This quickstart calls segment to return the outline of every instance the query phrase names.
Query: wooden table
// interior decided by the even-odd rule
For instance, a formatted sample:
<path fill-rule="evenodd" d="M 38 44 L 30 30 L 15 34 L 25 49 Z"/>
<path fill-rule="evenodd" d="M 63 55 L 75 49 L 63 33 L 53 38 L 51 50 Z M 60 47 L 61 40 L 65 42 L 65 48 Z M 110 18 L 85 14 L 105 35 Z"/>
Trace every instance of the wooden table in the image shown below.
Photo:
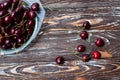
<path fill-rule="evenodd" d="M 44 20 L 42 28 L 40 32 L 36 38 L 25 50 L 18 54 L 8 55 L 1 56 L 0 61 L 0 80 L 120 80 L 120 27 L 120 0 L 41 0 L 42 5 L 45 7 L 50 9 L 46 9 L 46 16 Z M 75 47 L 80 44 L 86 45 L 87 49 L 84 53 L 89 53 L 94 50 L 106 51 L 112 54 L 112 58 L 107 58 L 96 60 L 93 59 L 86 63 L 79 59 L 73 55 L 73 52 L 75 48 Z M 91 43 L 88 42 L 84 40 L 80 39 L 79 34 L 80 32 L 76 26 L 78 25 L 81 26 L 82 22 L 86 21 L 86 20 L 90 22 L 92 26 L 91 28 L 88 32 L 92 35 L 90 39 L 91 39 Z M 100 48 L 96 47 L 94 44 L 93 46 L 94 40 L 99 37 L 104 38 L 105 42 L 105 46 Z M 57 56 L 63 56 L 65 59 L 65 63 L 62 65 L 57 65 L 54 60 Z"/>

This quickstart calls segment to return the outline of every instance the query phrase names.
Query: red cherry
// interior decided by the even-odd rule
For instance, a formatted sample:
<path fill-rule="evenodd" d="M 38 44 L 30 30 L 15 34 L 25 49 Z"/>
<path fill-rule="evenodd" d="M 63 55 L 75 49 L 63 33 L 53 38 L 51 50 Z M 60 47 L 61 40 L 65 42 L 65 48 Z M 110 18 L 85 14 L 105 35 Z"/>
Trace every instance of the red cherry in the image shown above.
<path fill-rule="evenodd" d="M 34 27 L 35 25 L 35 20 L 33 19 L 31 20 L 30 21 L 29 19 L 28 24 L 30 27 Z"/>
<path fill-rule="evenodd" d="M 82 28 L 83 27 L 85 29 L 89 30 L 91 26 L 91 24 L 87 21 L 83 22 Z"/>
<path fill-rule="evenodd" d="M 60 56 L 55 59 L 55 60 L 57 64 L 63 64 L 64 62 L 64 58 Z"/>
<path fill-rule="evenodd" d="M 24 16 L 27 20 L 29 17 L 29 11 L 25 11 L 24 14 Z"/>
<path fill-rule="evenodd" d="M 29 17 L 30 19 L 34 19 L 36 16 L 36 12 L 32 11 L 29 12 Z"/>
<path fill-rule="evenodd" d="M 9 24 L 12 20 L 12 17 L 10 16 L 6 16 L 4 19 L 5 23 Z"/>
<path fill-rule="evenodd" d="M 83 31 L 80 35 L 81 39 L 85 39 L 84 40 L 88 39 L 88 37 L 89 35 L 87 31 Z"/>
<path fill-rule="evenodd" d="M 95 41 L 96 46 L 101 47 L 105 45 L 103 44 L 105 44 L 103 39 L 99 38 Z"/>
<path fill-rule="evenodd" d="M 100 59 L 101 57 L 101 53 L 99 51 L 95 51 L 91 53 L 93 58 L 96 59 Z"/>
<path fill-rule="evenodd" d="M 34 11 L 39 11 L 40 10 L 39 5 L 38 3 L 34 3 L 31 5 L 31 9 Z"/>
<path fill-rule="evenodd" d="M 82 59 L 82 61 L 87 62 L 91 59 L 89 54 L 83 54 Z"/>
<path fill-rule="evenodd" d="M 84 52 L 86 48 L 85 47 L 84 45 L 78 45 L 77 47 L 77 51 L 80 52 Z"/>

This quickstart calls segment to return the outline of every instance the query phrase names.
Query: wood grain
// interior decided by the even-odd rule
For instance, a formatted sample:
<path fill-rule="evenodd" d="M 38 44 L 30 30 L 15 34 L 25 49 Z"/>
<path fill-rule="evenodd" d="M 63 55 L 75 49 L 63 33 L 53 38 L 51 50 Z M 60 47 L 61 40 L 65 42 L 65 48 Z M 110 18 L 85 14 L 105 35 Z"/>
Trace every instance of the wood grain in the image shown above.
<path fill-rule="evenodd" d="M 46 17 L 43 23 L 42 28 L 40 32 L 34 41 L 24 50 L 18 54 L 9 55 L 5 55 L 0 57 L 0 80 L 120 80 L 120 42 L 120 35 L 119 37 L 120 31 L 120 1 L 118 0 L 41 0 L 42 3 L 44 7 L 48 8 L 50 9 L 46 9 Z M 74 48 L 81 43 L 87 47 L 87 50 L 83 53 L 89 53 L 94 50 L 107 51 L 112 54 L 113 58 L 108 58 L 97 60 L 93 60 L 93 59 L 89 62 L 83 62 L 77 58 L 73 55 Z M 88 31 L 90 35 L 89 39 L 86 41 L 80 39 L 79 34 L 80 32 L 76 26 L 81 26 L 83 22 L 87 20 L 92 24 L 91 30 Z M 105 40 L 105 46 L 101 48 L 97 48 L 94 44 L 94 42 L 99 36 Z M 66 59 L 65 64 L 61 65 L 57 65 L 54 61 L 54 59 L 58 56 L 62 56 Z"/>

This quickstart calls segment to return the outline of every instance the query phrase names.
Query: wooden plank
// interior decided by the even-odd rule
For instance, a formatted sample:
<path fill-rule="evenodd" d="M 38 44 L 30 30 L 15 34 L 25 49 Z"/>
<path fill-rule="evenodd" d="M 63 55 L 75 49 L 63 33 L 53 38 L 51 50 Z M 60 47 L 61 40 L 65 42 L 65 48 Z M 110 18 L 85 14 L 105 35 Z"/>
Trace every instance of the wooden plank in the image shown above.
<path fill-rule="evenodd" d="M 18 54 L 9 55 L 5 55 L 0 57 L 0 80 L 120 80 L 120 42 L 120 35 L 119 37 L 120 31 L 120 1 L 118 0 L 65 0 L 41 0 L 43 6 L 51 9 L 46 9 L 47 11 L 45 20 L 44 20 L 42 28 L 35 40 L 24 50 Z M 92 59 L 90 62 L 84 62 L 73 55 L 74 50 L 78 44 L 84 44 L 87 48 L 87 49 L 84 53 L 88 53 L 88 54 L 95 50 L 106 51 L 112 54 L 112 58 L 108 58 L 97 60 Z M 83 22 L 87 20 L 90 21 L 91 25 L 92 25 L 91 30 L 88 31 L 90 36 L 88 40 L 87 41 L 80 39 L 79 34 L 80 32 L 76 26 L 81 26 Z M 105 40 L 105 46 L 100 48 L 96 47 L 94 44 L 95 41 L 99 36 Z M 65 63 L 62 65 L 57 65 L 54 61 L 57 56 L 63 56 L 65 59 Z"/>

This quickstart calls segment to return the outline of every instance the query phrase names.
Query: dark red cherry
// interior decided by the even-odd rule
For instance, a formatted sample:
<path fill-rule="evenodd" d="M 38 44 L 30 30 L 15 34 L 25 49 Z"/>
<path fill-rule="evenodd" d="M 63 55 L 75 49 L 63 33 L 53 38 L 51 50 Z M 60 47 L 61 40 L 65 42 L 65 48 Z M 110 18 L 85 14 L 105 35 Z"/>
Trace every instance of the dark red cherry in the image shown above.
<path fill-rule="evenodd" d="M 91 59 L 89 54 L 83 54 L 82 59 L 82 61 L 87 62 Z"/>
<path fill-rule="evenodd" d="M 103 39 L 99 38 L 95 41 L 96 46 L 101 47 L 105 45 L 103 44 L 105 44 Z"/>
<path fill-rule="evenodd" d="M 10 33 L 11 35 L 15 33 L 15 28 L 11 28 L 10 31 Z"/>
<path fill-rule="evenodd" d="M 10 1 L 7 1 L 3 2 L 3 5 L 4 9 L 7 9 L 11 7 L 11 2 Z"/>
<path fill-rule="evenodd" d="M 30 19 L 34 19 L 36 16 L 36 12 L 32 11 L 29 12 L 29 17 Z"/>
<path fill-rule="evenodd" d="M 2 11 L 4 6 L 2 5 L 4 4 L 0 3 L 0 11 Z"/>
<path fill-rule="evenodd" d="M 21 28 L 17 28 L 14 33 L 16 36 L 20 36 L 22 33 L 22 29 Z"/>
<path fill-rule="evenodd" d="M 63 64 L 64 62 L 64 58 L 60 56 L 56 58 L 55 61 L 57 64 Z"/>
<path fill-rule="evenodd" d="M 17 12 L 13 11 L 11 14 L 12 19 L 13 18 L 17 17 L 18 13 L 17 15 Z"/>
<path fill-rule="evenodd" d="M 5 11 L 0 11 L 0 17 L 2 17 L 7 13 Z"/>
<path fill-rule="evenodd" d="M 89 35 L 87 31 L 83 31 L 80 35 L 81 39 L 85 39 L 84 40 L 88 39 L 88 37 Z"/>
<path fill-rule="evenodd" d="M 39 11 L 40 9 L 40 7 L 38 3 L 33 3 L 31 6 L 31 10 L 35 11 Z"/>
<path fill-rule="evenodd" d="M 29 17 L 29 11 L 25 11 L 24 14 L 24 18 L 28 19 Z"/>
<path fill-rule="evenodd" d="M 31 34 L 34 30 L 34 27 L 29 27 L 28 29 L 27 27 L 27 32 Z"/>
<path fill-rule="evenodd" d="M 100 59 L 101 57 L 101 53 L 99 51 L 95 51 L 91 53 L 92 57 L 95 59 Z"/>
<path fill-rule="evenodd" d="M 7 45 L 11 44 L 11 42 L 10 38 L 6 38 L 8 39 L 5 39 L 5 44 Z"/>
<path fill-rule="evenodd" d="M 33 19 L 31 20 L 30 21 L 29 19 L 28 24 L 30 27 L 34 27 L 35 25 L 35 20 Z"/>
<path fill-rule="evenodd" d="M 25 10 L 23 6 L 19 6 L 18 9 L 17 7 L 15 11 L 20 15 L 23 15 L 24 11 Z"/>
<path fill-rule="evenodd" d="M 12 0 L 12 1 L 15 5 L 19 3 L 19 0 Z"/>
<path fill-rule="evenodd" d="M 24 39 L 22 37 L 18 37 L 20 38 L 17 38 L 17 43 L 19 44 L 23 44 L 24 43 Z"/>
<path fill-rule="evenodd" d="M 7 16 L 4 18 L 4 22 L 8 24 L 11 23 L 12 19 L 12 17 L 11 16 Z"/>
<path fill-rule="evenodd" d="M 4 22 L 1 18 L 0 20 L 0 26 L 3 26 L 4 24 Z"/>
<path fill-rule="evenodd" d="M 90 21 L 86 21 L 82 23 L 84 24 L 81 26 L 85 29 L 89 30 L 91 26 L 92 25 L 88 22 Z"/>
<path fill-rule="evenodd" d="M 78 45 L 77 47 L 77 51 L 80 52 L 84 52 L 86 48 L 85 47 L 84 45 Z"/>
<path fill-rule="evenodd" d="M 3 46 L 2 44 L 2 49 L 6 50 L 9 49 L 9 46 L 5 44 Z"/>

